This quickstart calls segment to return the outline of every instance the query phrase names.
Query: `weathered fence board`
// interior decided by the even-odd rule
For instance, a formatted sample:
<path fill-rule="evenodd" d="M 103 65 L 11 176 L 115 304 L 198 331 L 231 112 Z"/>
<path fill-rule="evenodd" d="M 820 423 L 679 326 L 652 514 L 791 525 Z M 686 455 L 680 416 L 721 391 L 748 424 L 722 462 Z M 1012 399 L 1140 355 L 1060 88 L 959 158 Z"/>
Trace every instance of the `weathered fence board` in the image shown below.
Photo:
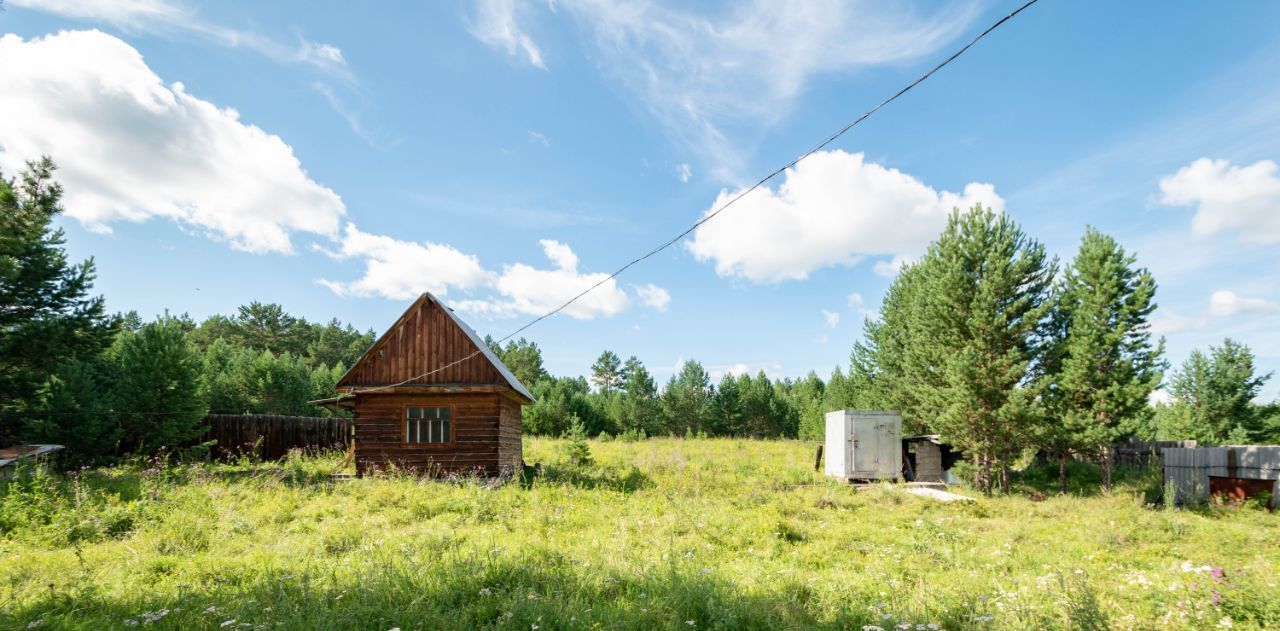
<path fill-rule="evenodd" d="M 327 449 L 344 448 L 349 444 L 352 436 L 352 419 L 335 417 L 308 417 L 269 415 L 226 415 L 216 414 L 206 417 L 205 422 L 209 428 L 202 441 L 216 440 L 215 456 L 223 457 L 252 452 L 261 459 L 271 460 L 283 458 L 292 448 L 312 452 Z"/>
<path fill-rule="evenodd" d="M 1143 441 L 1132 438 L 1125 442 L 1119 443 L 1114 447 L 1114 461 L 1116 466 L 1134 468 L 1144 468 L 1158 462 L 1164 449 L 1169 448 L 1197 448 L 1197 441 L 1193 440 L 1167 441 Z"/>
<path fill-rule="evenodd" d="M 1195 503 L 1207 501 L 1211 490 L 1211 478 L 1241 480 L 1269 480 L 1275 482 L 1274 487 L 1280 491 L 1280 446 L 1231 446 L 1227 447 L 1167 448 L 1163 450 L 1163 471 L 1165 484 L 1174 496 L 1165 500 L 1177 503 Z"/>

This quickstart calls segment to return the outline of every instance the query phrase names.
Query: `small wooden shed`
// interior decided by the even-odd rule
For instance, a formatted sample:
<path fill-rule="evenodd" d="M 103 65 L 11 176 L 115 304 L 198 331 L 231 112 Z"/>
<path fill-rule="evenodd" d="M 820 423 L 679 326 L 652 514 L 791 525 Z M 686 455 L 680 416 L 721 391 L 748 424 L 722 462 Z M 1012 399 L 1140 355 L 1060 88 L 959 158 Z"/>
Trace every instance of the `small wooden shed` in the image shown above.
<path fill-rule="evenodd" d="M 433 475 L 454 473 L 496 476 L 513 474 L 522 464 L 521 406 L 532 403 L 534 397 L 466 323 L 430 293 L 423 293 L 337 382 L 338 397 L 318 402 L 350 409 L 354 415 L 354 454 L 358 475 L 374 469 L 391 467 Z"/>

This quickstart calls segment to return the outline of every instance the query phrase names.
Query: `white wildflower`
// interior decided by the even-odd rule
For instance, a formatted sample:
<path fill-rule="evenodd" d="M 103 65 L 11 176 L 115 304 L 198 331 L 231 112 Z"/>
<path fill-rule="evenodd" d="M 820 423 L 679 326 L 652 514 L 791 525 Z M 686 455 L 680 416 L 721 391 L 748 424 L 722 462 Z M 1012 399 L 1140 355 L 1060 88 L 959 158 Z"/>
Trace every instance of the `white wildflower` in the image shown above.
<path fill-rule="evenodd" d="M 220 627 L 224 628 L 229 627 L 235 624 L 237 620 L 233 619 L 232 619 L 224 621 L 220 625 Z"/>
<path fill-rule="evenodd" d="M 480 596 L 489 596 L 493 593 L 492 592 L 489 588 L 485 587 L 487 588 L 481 588 L 478 592 Z"/>
<path fill-rule="evenodd" d="M 36 629 L 42 626 L 44 621 L 43 619 L 38 619 L 29 622 L 26 628 L 29 629 Z"/>
<path fill-rule="evenodd" d="M 685 624 L 689 626 L 695 626 L 696 624 L 697 623 L 693 620 L 687 620 L 686 619 Z"/>
<path fill-rule="evenodd" d="M 1233 628 L 1233 621 L 1230 616 L 1225 616 L 1218 621 L 1218 626 L 1224 628 Z"/>
<path fill-rule="evenodd" d="M 862 627 L 862 631 L 885 631 L 882 627 L 875 625 L 865 625 Z"/>

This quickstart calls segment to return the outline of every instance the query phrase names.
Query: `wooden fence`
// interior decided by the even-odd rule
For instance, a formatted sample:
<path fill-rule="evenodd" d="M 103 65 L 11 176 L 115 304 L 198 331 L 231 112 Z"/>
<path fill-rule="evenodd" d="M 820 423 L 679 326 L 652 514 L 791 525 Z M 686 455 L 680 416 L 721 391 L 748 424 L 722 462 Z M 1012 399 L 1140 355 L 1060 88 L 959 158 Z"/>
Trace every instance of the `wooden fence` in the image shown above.
<path fill-rule="evenodd" d="M 1117 467 L 1144 468 L 1158 463 L 1163 450 L 1167 448 L 1176 448 L 1187 449 L 1197 447 L 1197 441 L 1193 440 L 1167 441 L 1143 441 L 1133 438 L 1114 446 L 1114 462 Z"/>
<path fill-rule="evenodd" d="M 352 419 L 335 417 L 308 417 L 269 415 L 227 415 L 215 414 L 206 417 L 205 422 L 209 428 L 202 441 L 216 440 L 218 444 L 214 450 L 214 456 L 223 457 L 251 453 L 265 460 L 282 459 L 292 448 L 309 452 L 346 447 L 352 439 Z"/>
<path fill-rule="evenodd" d="M 1163 450 L 1163 476 L 1167 494 L 1173 494 L 1165 500 L 1177 503 L 1199 503 L 1207 501 L 1215 482 L 1247 480 L 1274 481 L 1273 488 L 1280 492 L 1280 446 L 1229 446 L 1225 447 L 1169 448 Z"/>

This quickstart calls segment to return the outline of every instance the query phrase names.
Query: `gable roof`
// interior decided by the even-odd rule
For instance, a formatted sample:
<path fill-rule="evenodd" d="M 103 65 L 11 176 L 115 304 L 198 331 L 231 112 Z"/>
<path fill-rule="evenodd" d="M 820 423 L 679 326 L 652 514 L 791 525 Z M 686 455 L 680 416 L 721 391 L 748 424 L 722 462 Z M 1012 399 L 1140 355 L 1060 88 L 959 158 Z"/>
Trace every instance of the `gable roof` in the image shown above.
<path fill-rule="evenodd" d="M 424 292 L 336 383 L 337 388 L 358 391 L 362 388 L 392 388 L 403 389 L 438 386 L 465 391 L 466 387 L 503 385 L 528 404 L 534 401 L 533 395 L 514 375 L 471 327 L 432 294 Z"/>

